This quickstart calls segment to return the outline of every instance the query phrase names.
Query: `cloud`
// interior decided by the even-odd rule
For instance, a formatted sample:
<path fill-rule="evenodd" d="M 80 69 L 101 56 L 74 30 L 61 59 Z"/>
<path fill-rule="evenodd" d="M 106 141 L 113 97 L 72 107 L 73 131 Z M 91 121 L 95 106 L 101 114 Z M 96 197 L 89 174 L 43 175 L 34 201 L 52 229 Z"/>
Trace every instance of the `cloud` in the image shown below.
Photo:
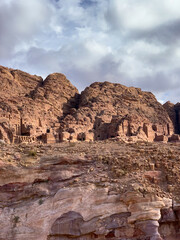
<path fill-rule="evenodd" d="M 47 4 L 47 0 L 43 1 L 42 0 L 36 1 L 37 0 L 26 1 L 20 0 L 16 1 L 12 0 L 6 1 L 1 2 L 0 9 L 0 33 L 1 31 L 0 40 L 0 59 L 4 59 L 12 57 L 14 53 L 23 48 L 28 48 L 28 46 L 36 43 L 36 38 L 41 34 L 43 34 L 44 28 L 48 27 L 48 23 L 50 15 L 52 14 L 51 10 Z"/>
<path fill-rule="evenodd" d="M 115 23 L 116 27 L 122 27 L 127 30 L 150 30 L 158 26 L 173 20 L 179 19 L 180 9 L 180 2 L 176 0 L 172 2 L 173 1 L 167 0 L 162 1 L 152 0 L 146 0 L 148 1 L 140 0 L 110 0 L 109 3 L 109 7 L 107 11 L 107 16 L 112 16 L 106 20 L 108 20 L 112 27 Z"/>
<path fill-rule="evenodd" d="M 175 19 L 175 20 L 168 22 L 165 23 L 153 28 L 154 29 L 149 30 L 149 32 L 146 28 L 144 31 L 135 31 L 134 33 L 134 37 L 138 39 L 140 38 L 143 39 L 148 42 L 155 42 L 156 44 L 161 43 L 159 44 L 170 45 L 178 44 L 180 41 L 179 39 L 180 35 L 180 19 Z"/>
<path fill-rule="evenodd" d="M 0 2 L 0 63 L 7 66 L 21 69 L 29 72 L 33 74 L 41 75 L 45 78 L 49 73 L 56 72 L 61 72 L 67 75 L 71 82 L 78 87 L 80 91 L 90 84 L 95 81 L 105 81 L 118 82 L 128 86 L 136 86 L 155 93 L 159 100 L 164 101 L 170 100 L 174 102 L 178 101 L 180 87 L 178 83 L 179 79 L 180 49 L 179 45 L 180 27 L 180 2 L 177 0 L 173 1 L 167 0 L 162 1 L 152 0 L 69 0 L 33 0 L 29 1 L 17 0 L 5 0 Z"/>

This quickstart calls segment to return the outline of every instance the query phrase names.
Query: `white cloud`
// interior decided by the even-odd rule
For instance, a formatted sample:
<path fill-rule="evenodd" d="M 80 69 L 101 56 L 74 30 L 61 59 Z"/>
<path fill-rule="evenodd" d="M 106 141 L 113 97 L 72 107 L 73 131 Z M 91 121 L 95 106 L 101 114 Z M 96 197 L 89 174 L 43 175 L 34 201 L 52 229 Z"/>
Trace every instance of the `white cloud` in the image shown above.
<path fill-rule="evenodd" d="M 178 82 L 179 76 L 180 52 L 179 47 L 180 27 L 180 2 L 177 0 L 173 1 L 167 0 L 160 1 L 154 0 L 61 0 L 33 0 L 29 1 L 19 0 L 4 0 L 0 2 L 0 64 L 24 70 L 34 74 L 42 75 L 43 77 L 52 72 L 61 72 L 67 75 L 70 80 L 81 90 L 86 86 L 95 81 L 107 81 L 118 82 L 129 86 L 133 85 L 156 93 L 159 99 L 166 100 L 177 101 L 178 97 L 177 93 L 180 89 Z"/>
<path fill-rule="evenodd" d="M 160 1 L 154 0 L 145 0 L 147 1 L 141 0 L 113 0 L 109 1 L 109 8 L 108 13 L 109 11 L 110 16 L 113 16 L 113 20 L 112 24 L 115 24 L 115 21 L 117 21 L 116 25 L 118 26 L 118 21 L 120 26 L 126 29 L 132 30 L 136 29 L 143 30 L 151 29 L 160 25 L 168 21 L 170 21 L 179 18 L 180 10 L 180 2 L 176 0 L 172 2 L 173 1 L 167 0 Z"/>
<path fill-rule="evenodd" d="M 16 1 L 13 0 L 1 2 L 0 13 L 0 29 L 1 33 L 0 38 L 0 58 L 9 58 L 14 53 L 18 51 L 23 48 L 25 48 L 30 45 L 35 45 L 37 37 L 45 31 L 48 26 L 50 16 L 52 15 L 51 6 L 47 0 L 43 1 L 44 0 L 35 1 L 37 0 L 26 1 L 20 0 Z"/>

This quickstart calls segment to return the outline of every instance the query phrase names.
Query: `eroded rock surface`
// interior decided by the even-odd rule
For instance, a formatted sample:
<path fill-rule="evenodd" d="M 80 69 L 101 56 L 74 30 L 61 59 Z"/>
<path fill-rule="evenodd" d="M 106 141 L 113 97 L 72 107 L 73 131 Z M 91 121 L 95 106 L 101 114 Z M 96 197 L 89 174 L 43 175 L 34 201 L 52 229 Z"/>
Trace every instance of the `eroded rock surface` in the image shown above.
<path fill-rule="evenodd" d="M 167 136 L 171 135 L 173 132 L 173 125 L 166 111 L 159 102 L 158 103 L 153 93 L 140 91 L 142 89 L 131 87 L 129 88 L 119 84 L 115 84 L 107 82 L 101 83 L 96 82 L 82 92 L 80 97 L 79 108 L 71 113 L 71 115 L 67 115 L 64 120 L 64 124 L 61 131 L 69 132 L 69 135 L 62 135 L 63 140 L 68 137 L 72 139 L 87 140 L 102 140 L 110 138 L 118 137 L 125 140 L 131 137 L 131 139 L 154 140 L 158 135 Z"/>
<path fill-rule="evenodd" d="M 179 104 L 175 105 L 168 103 L 163 106 L 158 102 L 152 93 L 144 92 L 140 89 L 106 82 L 102 83 L 94 83 L 80 94 L 64 75 L 59 73 L 50 74 L 44 81 L 41 77 L 31 75 L 21 71 L 0 67 L 1 94 L 0 99 L 0 240 L 66 240 L 70 239 L 83 240 L 95 239 L 100 240 L 180 240 L 180 167 Z"/>
<path fill-rule="evenodd" d="M 130 144 L 110 142 L 94 143 L 68 143 L 49 145 L 1 145 L 0 154 L 0 240 L 35 240 L 66 240 L 70 239 L 85 240 L 95 239 L 102 240 L 108 239 L 113 240 L 178 240 L 180 236 L 180 176 L 179 145 L 152 143 L 140 143 Z"/>
<path fill-rule="evenodd" d="M 142 91 L 138 88 L 124 86 L 120 84 L 115 84 L 107 82 L 102 83 L 98 82 L 92 84 L 88 87 L 79 95 L 78 90 L 69 82 L 63 74 L 57 73 L 51 74 L 44 80 L 40 77 L 28 74 L 19 70 L 14 70 L 0 66 L 0 79 L 1 83 L 0 96 L 0 138 L 9 143 L 34 142 L 52 143 L 66 141 L 88 141 L 103 140 L 111 138 L 117 138 L 121 141 L 162 141 L 167 142 L 168 140 L 175 141 L 179 141 L 179 136 L 174 136 L 170 139 L 171 135 L 175 133 L 179 133 L 179 105 L 171 106 L 167 104 L 163 107 L 156 99 L 152 93 Z"/>
<path fill-rule="evenodd" d="M 180 134 L 180 103 L 174 104 L 168 101 L 169 102 L 167 102 L 163 105 L 167 112 L 168 112 L 169 116 L 172 121 L 174 126 L 174 130 L 176 134 Z"/>
<path fill-rule="evenodd" d="M 75 106 L 76 99 L 78 95 L 78 91 L 66 78 L 63 74 L 56 73 L 50 75 L 44 80 L 40 77 L 28 74 L 19 70 L 10 69 L 0 66 L 0 80 L 1 84 L 0 97 L 0 138 L 12 143 L 40 141 L 41 140 L 45 142 L 48 140 L 54 142 L 59 141 L 59 127 L 60 125 L 59 120 L 63 115 L 69 111 L 69 107 Z"/>

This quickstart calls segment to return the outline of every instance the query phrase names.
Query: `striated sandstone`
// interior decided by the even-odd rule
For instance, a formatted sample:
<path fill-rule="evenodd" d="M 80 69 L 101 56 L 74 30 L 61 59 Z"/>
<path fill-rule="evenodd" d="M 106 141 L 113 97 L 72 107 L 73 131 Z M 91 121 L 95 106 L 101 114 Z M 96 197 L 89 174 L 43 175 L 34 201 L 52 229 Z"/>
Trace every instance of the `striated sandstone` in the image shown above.
<path fill-rule="evenodd" d="M 163 106 L 158 102 L 152 93 L 144 92 L 140 89 L 107 82 L 101 83 L 94 83 L 80 94 L 64 75 L 59 73 L 50 74 L 44 81 L 41 77 L 31 75 L 21 71 L 6 68 L 1 66 L 0 71 L 1 90 L 0 105 L 0 240 L 66 240 L 70 239 L 83 240 L 95 239 L 100 240 L 180 240 L 180 163 L 179 140 L 180 112 L 179 103 L 175 105 L 168 102 Z M 6 143 L 17 143 L 10 145 Z"/>
<path fill-rule="evenodd" d="M 2 145 L 0 152 L 0 223 L 1 227 L 0 234 L 0 240 L 23 240 L 27 239 L 50 240 L 66 240 L 70 239 L 85 240 L 95 239 L 100 240 L 148 240 L 178 240 L 180 235 L 180 222 L 179 159 L 179 145 L 172 145 L 153 143 L 127 143 L 101 142 L 97 143 L 67 143 L 48 145 Z M 156 171 L 151 170 L 153 162 L 161 174 L 161 180 L 155 184 L 151 179 L 156 176 Z M 175 189 L 169 193 L 167 186 L 172 181 Z M 147 160 L 146 152 L 152 157 Z M 173 158 L 170 151 L 175 153 Z M 36 155 L 31 154 L 36 151 Z M 151 178 L 146 178 L 149 174 Z"/>

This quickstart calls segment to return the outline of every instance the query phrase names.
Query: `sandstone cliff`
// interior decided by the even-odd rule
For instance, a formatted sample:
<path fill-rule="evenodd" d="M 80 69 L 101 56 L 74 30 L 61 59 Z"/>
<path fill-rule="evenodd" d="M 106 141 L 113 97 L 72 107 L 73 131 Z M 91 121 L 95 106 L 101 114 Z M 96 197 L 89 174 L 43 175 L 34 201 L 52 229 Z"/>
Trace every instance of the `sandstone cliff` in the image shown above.
<path fill-rule="evenodd" d="M 168 112 L 169 116 L 172 121 L 174 126 L 174 130 L 176 134 L 180 134 L 180 103 L 174 104 L 168 101 L 169 102 L 167 102 L 163 105 L 167 112 Z"/>
<path fill-rule="evenodd" d="M 24 139 L 29 141 L 37 139 L 42 140 L 43 134 L 45 134 L 48 130 L 53 129 L 53 135 L 55 139 L 59 137 L 58 129 L 59 118 L 68 111 L 70 105 L 75 106 L 74 102 L 79 91 L 68 81 L 64 75 L 58 73 L 49 75 L 44 81 L 41 77 L 33 76 L 18 70 L 9 69 L 4 67 L 0 67 L 0 78 L 1 86 L 0 95 L 0 137 L 9 142 L 18 142 Z"/>
<path fill-rule="evenodd" d="M 172 138 L 169 137 L 175 132 L 179 133 L 179 121 L 177 118 L 178 105 L 176 105 L 172 114 L 168 115 L 169 110 L 158 102 L 153 94 L 149 92 L 144 92 L 137 88 L 124 86 L 120 84 L 115 84 L 107 82 L 101 83 L 94 83 L 79 94 L 77 89 L 66 78 L 63 74 L 57 73 L 51 74 L 44 80 L 40 77 L 31 75 L 21 71 L 7 68 L 0 66 L 0 80 L 1 84 L 0 95 L 0 138 L 9 143 L 36 142 L 52 143 L 66 141 L 86 141 L 103 140 L 111 138 L 117 138 L 124 141 L 135 141 L 139 140 L 148 141 L 156 141 L 179 140 L 179 136 Z"/>
<path fill-rule="evenodd" d="M 50 74 L 44 81 L 41 77 L 35 76 L 16 70 L 0 67 L 0 183 L 0 240 L 89 240 L 93 239 L 102 240 L 180 240 L 180 160 L 179 129 L 180 123 L 179 104 L 167 103 L 163 106 L 157 101 L 153 94 L 134 87 L 129 88 L 119 84 L 105 83 L 95 83 L 88 87 L 80 94 L 64 75 L 59 73 Z M 168 140 L 168 138 L 177 142 L 175 143 L 153 143 L 152 140 L 159 141 Z"/>
<path fill-rule="evenodd" d="M 81 240 L 89 240 L 93 239 L 102 240 L 180 240 L 180 191 L 179 187 L 180 181 L 180 149 L 178 144 L 148 143 L 140 143 L 128 144 L 116 142 L 103 142 L 93 143 L 65 143 L 50 145 L 1 145 L 0 154 L 0 240 L 68 240 L 72 239 Z"/>
<path fill-rule="evenodd" d="M 65 117 L 62 131 L 69 132 L 72 139 L 88 139 L 101 140 L 116 137 L 124 138 L 129 137 L 137 137 L 144 140 L 154 140 L 159 135 L 167 136 L 173 133 L 173 125 L 166 111 L 160 103 L 158 102 L 153 94 L 149 92 L 143 92 L 141 89 L 132 87 L 128 88 L 120 84 L 115 84 L 107 82 L 102 83 L 94 83 L 83 91 L 80 96 L 79 108 L 74 110 L 71 114 Z M 66 132 L 64 139 L 69 135 Z"/>

